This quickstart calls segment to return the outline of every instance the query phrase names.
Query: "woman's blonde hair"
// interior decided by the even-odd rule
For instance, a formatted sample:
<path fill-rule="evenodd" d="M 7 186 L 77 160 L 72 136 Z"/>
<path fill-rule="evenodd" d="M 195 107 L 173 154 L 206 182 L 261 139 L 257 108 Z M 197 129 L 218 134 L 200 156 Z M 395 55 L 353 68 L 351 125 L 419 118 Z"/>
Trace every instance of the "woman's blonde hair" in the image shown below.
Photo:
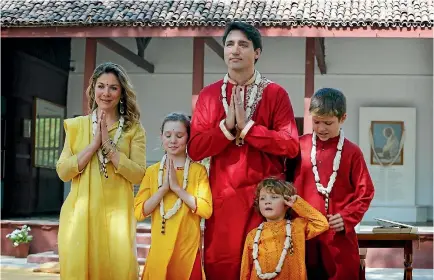
<path fill-rule="evenodd" d="M 140 111 L 137 105 L 136 94 L 134 90 L 131 82 L 124 68 L 117 64 L 110 62 L 106 62 L 99 65 L 94 71 L 89 81 L 89 85 L 86 92 L 88 99 L 88 105 L 90 112 L 94 111 L 97 107 L 95 100 L 95 88 L 97 79 L 103 74 L 110 73 L 114 74 L 117 78 L 120 84 L 121 88 L 121 99 L 123 103 L 124 109 L 124 113 L 123 115 L 125 120 L 124 131 L 128 130 L 129 128 L 140 120 Z M 119 114 L 121 114 L 120 111 L 120 101 L 118 105 Z"/>
<path fill-rule="evenodd" d="M 259 203 L 259 199 L 261 190 L 264 189 L 268 192 L 284 196 L 291 196 L 296 195 L 296 188 L 291 183 L 281 179 L 271 177 L 265 179 L 259 183 L 256 189 L 254 204 L 255 209 L 262 215 L 260 212 Z M 290 207 L 286 213 L 285 218 L 288 219 L 290 218 L 292 209 Z"/>

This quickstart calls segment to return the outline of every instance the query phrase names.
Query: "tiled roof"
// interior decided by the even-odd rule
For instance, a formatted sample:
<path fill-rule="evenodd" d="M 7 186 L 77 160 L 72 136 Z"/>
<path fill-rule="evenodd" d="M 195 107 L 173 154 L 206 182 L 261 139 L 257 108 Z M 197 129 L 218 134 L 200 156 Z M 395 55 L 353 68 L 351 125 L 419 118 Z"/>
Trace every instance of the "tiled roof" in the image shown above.
<path fill-rule="evenodd" d="M 239 20 L 260 26 L 331 26 L 335 27 L 348 26 L 365 26 L 386 27 L 413 26 L 432 27 L 434 23 L 434 1 L 430 0 L 263 0 L 142 0 L 127 1 L 113 0 L 90 1 L 30 0 L 2 0 L 1 5 L 1 27 L 63 26 L 175 26 L 179 27 L 198 26 L 225 26 L 228 21 Z"/>

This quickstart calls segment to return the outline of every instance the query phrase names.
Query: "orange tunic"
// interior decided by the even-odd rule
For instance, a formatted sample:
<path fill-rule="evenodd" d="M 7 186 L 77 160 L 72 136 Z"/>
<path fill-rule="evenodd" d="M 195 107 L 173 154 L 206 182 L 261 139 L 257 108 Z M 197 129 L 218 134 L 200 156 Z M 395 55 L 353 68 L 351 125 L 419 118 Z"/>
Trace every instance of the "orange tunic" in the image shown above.
<path fill-rule="evenodd" d="M 291 234 L 293 245 L 293 255 L 287 254 L 281 271 L 274 279 L 297 280 L 303 280 L 307 279 L 305 260 L 305 240 L 308 240 L 328 230 L 329 226 L 326 217 L 300 197 L 298 197 L 292 208 L 298 216 L 292 220 L 291 227 Z M 279 261 L 283 249 L 286 236 L 286 229 L 285 231 L 286 220 L 275 222 L 265 222 L 260 238 L 259 243 L 258 261 L 261 267 L 262 273 L 269 273 L 274 272 Z M 254 238 L 256 234 L 257 228 L 248 233 L 244 247 L 241 269 L 240 280 L 255 280 L 260 279 L 257 275 L 252 256 Z"/>

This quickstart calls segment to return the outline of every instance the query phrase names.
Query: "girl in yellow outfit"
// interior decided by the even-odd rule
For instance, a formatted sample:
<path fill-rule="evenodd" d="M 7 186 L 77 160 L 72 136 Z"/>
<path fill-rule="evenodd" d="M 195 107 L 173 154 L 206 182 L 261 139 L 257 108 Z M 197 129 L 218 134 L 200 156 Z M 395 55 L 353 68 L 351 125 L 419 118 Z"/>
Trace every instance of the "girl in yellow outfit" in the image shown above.
<path fill-rule="evenodd" d="M 66 139 L 63 150 L 57 164 L 57 173 L 62 181 L 72 181 L 71 190 L 61 209 L 58 239 L 61 280 L 136 280 L 138 276 L 138 264 L 136 254 L 136 222 L 133 211 L 134 198 L 132 185 L 140 183 L 145 173 L 145 132 L 139 121 L 140 114 L 136 104 L 136 97 L 125 71 L 118 65 L 111 63 L 104 63 L 96 68 L 90 80 L 90 84 L 87 90 L 91 115 L 65 120 Z"/>
<path fill-rule="evenodd" d="M 295 188 L 289 183 L 278 179 L 270 178 L 262 181 L 258 186 L 256 192 L 255 204 L 261 214 L 267 221 L 261 224 L 257 229 L 253 229 L 247 236 L 245 243 L 242 260 L 240 279 L 245 280 L 268 279 L 303 280 L 307 279 L 305 263 L 305 241 L 314 237 L 326 231 L 329 227 L 327 220 L 321 213 L 301 198 L 295 194 Z M 290 220 L 290 211 L 294 211 L 298 216 Z"/>
<path fill-rule="evenodd" d="M 186 145 L 189 139 L 190 123 L 187 117 L 181 114 L 173 113 L 165 118 L 161 130 L 161 135 L 163 147 L 166 153 L 163 157 L 162 161 L 149 167 L 141 184 L 140 189 L 135 199 L 135 216 L 140 221 L 150 214 L 152 219 L 151 232 L 151 248 L 146 260 L 142 279 L 157 280 L 198 280 L 205 279 L 200 256 L 201 239 L 200 218 L 210 218 L 212 211 L 212 201 L 207 172 L 205 167 L 198 163 L 191 162 L 186 153 Z"/>

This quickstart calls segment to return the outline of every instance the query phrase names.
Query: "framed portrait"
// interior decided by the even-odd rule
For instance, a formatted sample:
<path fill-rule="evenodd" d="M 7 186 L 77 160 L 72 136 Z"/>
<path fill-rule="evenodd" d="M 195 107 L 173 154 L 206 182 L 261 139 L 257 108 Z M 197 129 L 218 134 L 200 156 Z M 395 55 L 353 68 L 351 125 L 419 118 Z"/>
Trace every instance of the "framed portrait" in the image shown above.
<path fill-rule="evenodd" d="M 39 98 L 34 98 L 34 108 L 33 135 L 33 163 L 35 167 L 54 169 L 63 147 L 64 135 L 63 123 L 66 111 L 65 107 Z"/>
<path fill-rule="evenodd" d="M 370 163 L 373 165 L 404 165 L 404 136 L 405 130 L 403 121 L 371 121 L 370 136 L 371 147 L 370 158 Z"/>

